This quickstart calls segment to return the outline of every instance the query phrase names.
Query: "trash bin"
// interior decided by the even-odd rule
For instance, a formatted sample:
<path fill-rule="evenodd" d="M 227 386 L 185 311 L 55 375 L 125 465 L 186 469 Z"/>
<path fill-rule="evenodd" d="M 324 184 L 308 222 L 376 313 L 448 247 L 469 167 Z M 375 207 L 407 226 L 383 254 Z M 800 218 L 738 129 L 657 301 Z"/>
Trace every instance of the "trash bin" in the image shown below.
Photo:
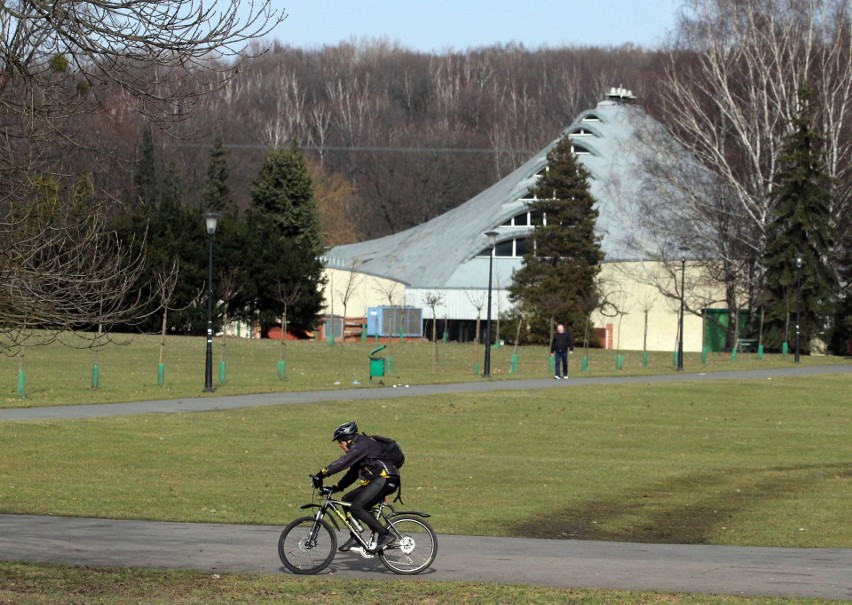
<path fill-rule="evenodd" d="M 386 348 L 386 344 L 381 346 L 371 351 L 370 356 L 370 372 L 369 376 L 371 381 L 373 377 L 383 377 L 385 374 L 385 358 L 374 356 L 379 352 Z"/>

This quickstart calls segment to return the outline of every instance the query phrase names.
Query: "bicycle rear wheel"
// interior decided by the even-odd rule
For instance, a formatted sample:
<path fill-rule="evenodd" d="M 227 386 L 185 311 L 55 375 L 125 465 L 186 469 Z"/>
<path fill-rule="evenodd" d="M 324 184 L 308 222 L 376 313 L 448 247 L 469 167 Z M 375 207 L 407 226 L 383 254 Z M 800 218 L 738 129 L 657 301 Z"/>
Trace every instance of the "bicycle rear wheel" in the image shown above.
<path fill-rule="evenodd" d="M 320 519 L 318 523 L 314 517 L 302 517 L 291 522 L 281 533 L 278 544 L 279 557 L 284 565 L 292 572 L 298 574 L 314 574 L 323 570 L 332 562 L 337 546 L 337 540 L 336 535 L 328 524 Z"/>
<path fill-rule="evenodd" d="M 377 555 L 383 564 L 393 572 L 407 575 L 420 573 L 431 565 L 437 555 L 437 537 L 431 526 L 419 517 L 402 515 L 390 518 L 391 531 L 396 534 L 397 539 Z"/>

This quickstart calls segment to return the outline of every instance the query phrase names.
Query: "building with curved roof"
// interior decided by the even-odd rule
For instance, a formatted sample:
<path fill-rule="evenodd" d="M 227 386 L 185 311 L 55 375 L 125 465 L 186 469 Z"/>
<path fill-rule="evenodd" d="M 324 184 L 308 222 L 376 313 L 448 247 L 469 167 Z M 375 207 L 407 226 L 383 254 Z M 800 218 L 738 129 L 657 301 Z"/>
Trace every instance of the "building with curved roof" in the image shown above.
<path fill-rule="evenodd" d="M 332 248 L 324 259 L 329 280 L 325 299 L 333 315 L 365 316 L 367 307 L 394 305 L 426 308 L 428 298 L 441 300 L 435 315 L 459 327 L 486 314 L 483 309 L 488 283 L 490 249 L 485 232 L 497 231 L 493 262 L 493 317 L 510 307 L 506 290 L 526 251 L 528 234 L 544 219 L 530 210 L 530 189 L 547 165 L 547 156 L 561 136 L 507 176 L 463 204 L 421 225 L 382 238 Z M 636 177 L 648 152 L 635 137 L 637 128 L 653 127 L 655 123 L 634 102 L 631 92 L 620 88 L 612 90 L 595 108 L 582 112 L 562 134 L 570 137 L 579 162 L 590 172 L 590 191 L 596 200 L 599 213 L 597 224 L 606 265 L 623 273 L 624 263 L 646 263 L 653 260 L 638 257 L 636 220 L 631 220 L 631 200 L 641 193 Z M 450 336 L 461 341 L 472 338 L 471 331 L 461 327 Z M 658 346 L 669 349 L 668 328 Z M 595 323 L 602 326 L 607 320 L 601 316 Z M 691 348 L 700 351 L 700 338 Z"/>

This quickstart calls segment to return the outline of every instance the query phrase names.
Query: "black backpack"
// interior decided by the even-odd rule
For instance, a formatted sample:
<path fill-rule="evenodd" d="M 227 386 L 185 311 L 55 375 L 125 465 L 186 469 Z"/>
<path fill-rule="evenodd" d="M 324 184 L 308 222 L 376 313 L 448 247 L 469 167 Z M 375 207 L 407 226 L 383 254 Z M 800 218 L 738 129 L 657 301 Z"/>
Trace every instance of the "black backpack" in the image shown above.
<path fill-rule="evenodd" d="M 389 462 L 399 469 L 404 465 L 405 460 L 405 456 L 401 448 L 397 442 L 390 438 L 377 435 L 371 435 L 370 437 L 381 445 L 383 449 L 383 453 L 380 459 Z"/>

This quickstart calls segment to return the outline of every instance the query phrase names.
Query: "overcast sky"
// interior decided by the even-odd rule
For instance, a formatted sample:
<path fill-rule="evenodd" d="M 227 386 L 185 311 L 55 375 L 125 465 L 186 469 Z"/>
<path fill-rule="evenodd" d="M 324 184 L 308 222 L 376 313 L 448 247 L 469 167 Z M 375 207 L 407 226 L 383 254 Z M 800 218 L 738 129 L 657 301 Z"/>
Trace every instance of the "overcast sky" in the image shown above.
<path fill-rule="evenodd" d="M 273 33 L 274 37 L 286 44 L 302 48 L 314 48 L 367 38 L 383 38 L 416 51 L 464 50 L 468 48 L 513 43 L 522 44 L 528 49 L 572 45 L 617 46 L 628 43 L 649 47 L 658 46 L 672 26 L 681 0 L 347 0 L 274 0 L 273 5 L 284 8 L 288 17 Z"/>

